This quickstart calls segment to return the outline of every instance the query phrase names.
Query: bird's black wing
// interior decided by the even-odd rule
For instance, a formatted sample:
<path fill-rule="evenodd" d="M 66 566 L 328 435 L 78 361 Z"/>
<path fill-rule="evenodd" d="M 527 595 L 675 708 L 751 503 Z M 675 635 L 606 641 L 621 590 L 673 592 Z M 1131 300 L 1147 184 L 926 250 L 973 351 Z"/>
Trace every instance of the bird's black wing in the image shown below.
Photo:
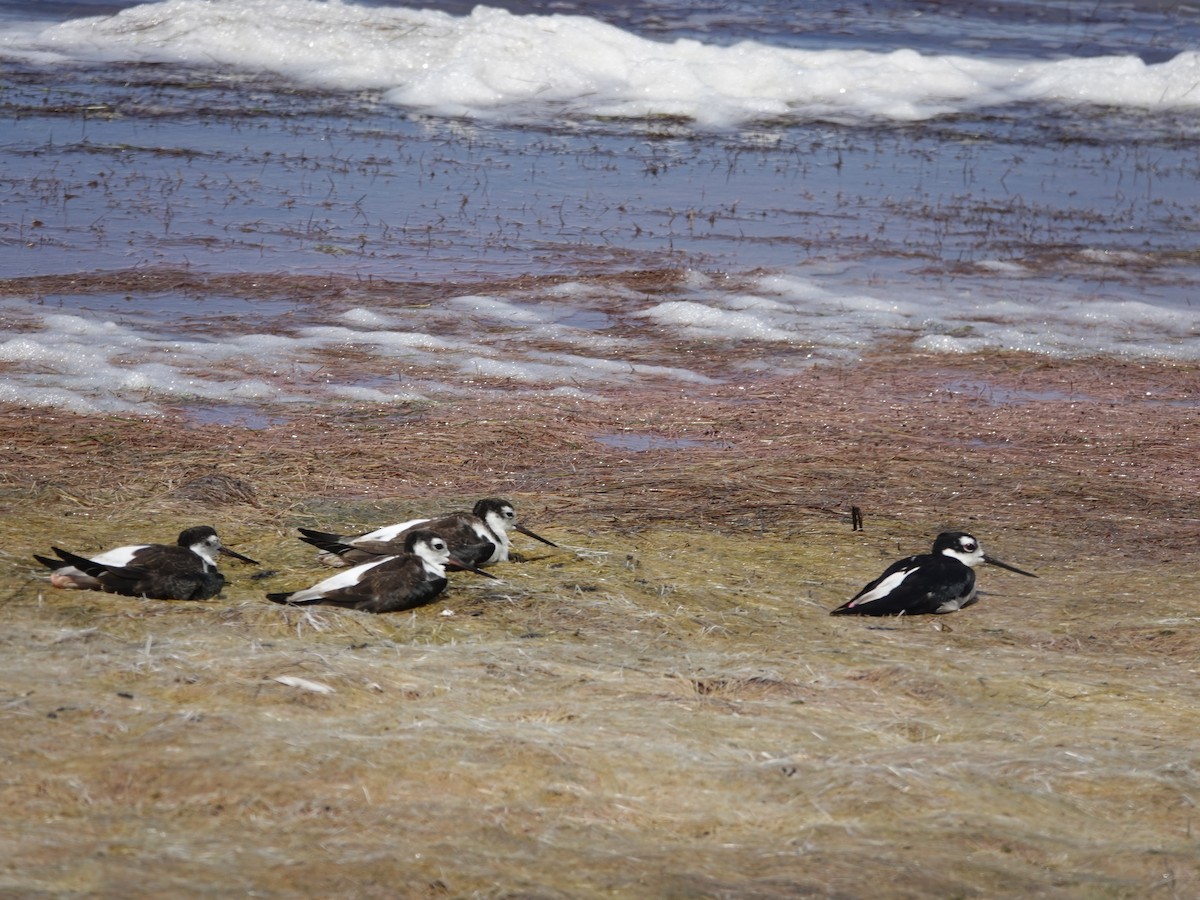
<path fill-rule="evenodd" d="M 433 601 L 444 589 L 448 583 L 445 577 L 430 578 L 416 583 L 408 582 L 400 583 L 398 578 L 395 583 L 389 583 L 389 576 L 385 573 L 376 578 L 372 590 L 372 597 L 367 601 L 359 604 L 354 608 L 373 613 L 384 613 L 404 611 L 425 605 Z"/>
<path fill-rule="evenodd" d="M 135 579 L 145 574 L 145 569 L 138 567 L 132 567 L 108 566 L 70 552 L 57 547 L 53 547 L 54 552 L 63 561 L 59 565 L 69 565 L 94 578 L 100 578 L 109 573 L 121 578 Z"/>
<path fill-rule="evenodd" d="M 943 555 L 924 554 L 905 558 L 892 564 L 882 575 L 863 588 L 854 598 L 831 612 L 831 614 L 852 614 L 877 616 L 929 614 L 939 612 L 945 603 L 962 600 L 969 597 L 974 585 L 974 573 L 969 567 L 954 558 Z"/>
<path fill-rule="evenodd" d="M 453 558 L 471 568 L 475 568 L 485 564 L 490 560 L 496 550 L 495 544 L 490 541 L 481 541 L 476 537 L 475 542 L 462 544 L 456 547 L 451 544 Z M 446 568 L 457 571 L 462 568 L 452 561 Z"/>
<path fill-rule="evenodd" d="M 888 604 L 880 602 L 895 593 L 895 588 L 879 597 L 873 596 L 883 584 L 891 579 L 895 581 L 902 581 L 902 573 L 915 569 L 919 564 L 920 556 L 909 556 L 893 563 L 878 577 L 867 584 L 850 600 L 830 612 L 834 615 L 848 614 L 871 615 L 887 615 L 895 613 L 883 611 Z"/>
<path fill-rule="evenodd" d="M 387 561 L 363 574 L 359 581 L 327 592 L 321 596 L 302 600 L 291 600 L 291 593 L 267 593 L 267 599 L 277 603 L 296 605 L 326 605 L 375 613 L 402 611 L 420 606 L 433 600 L 444 588 L 447 582 L 445 578 L 427 579 L 421 561 L 415 556 L 403 556 Z"/>
<path fill-rule="evenodd" d="M 51 570 L 56 570 L 70 565 L 61 559 L 53 559 L 35 554 L 34 553 L 33 558 L 43 565 Z"/>
<path fill-rule="evenodd" d="M 969 566 L 952 557 L 929 554 L 923 556 L 909 557 L 889 566 L 887 571 L 860 591 L 858 597 L 835 609 L 833 614 L 856 614 L 863 616 L 919 616 L 942 611 L 942 606 L 952 601 L 954 605 L 947 612 L 958 609 L 971 594 L 974 587 L 974 573 Z"/>
<path fill-rule="evenodd" d="M 301 533 L 300 540 L 318 548 L 323 551 L 340 555 L 352 549 L 352 545 L 346 543 L 341 535 L 326 533 L 304 528 L 297 529 Z"/>

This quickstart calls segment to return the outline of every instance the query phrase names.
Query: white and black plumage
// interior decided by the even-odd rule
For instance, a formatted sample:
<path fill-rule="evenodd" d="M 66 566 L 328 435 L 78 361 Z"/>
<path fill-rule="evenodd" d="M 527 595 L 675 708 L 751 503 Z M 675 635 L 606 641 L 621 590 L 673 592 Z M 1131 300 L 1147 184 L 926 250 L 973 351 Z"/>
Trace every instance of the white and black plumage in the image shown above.
<path fill-rule="evenodd" d="M 208 526 L 198 526 L 183 530 L 175 545 L 155 544 L 122 546 L 89 558 L 54 547 L 58 560 L 36 555 L 36 559 L 51 570 L 50 582 L 55 588 L 99 590 L 129 596 L 169 600 L 205 600 L 217 595 L 225 584 L 225 577 L 217 570 L 216 553 L 223 553 L 256 565 L 255 561 L 222 545 L 214 529 Z"/>
<path fill-rule="evenodd" d="M 267 594 L 267 599 L 280 604 L 301 605 L 323 604 L 375 613 L 397 612 L 415 608 L 429 603 L 439 595 L 447 585 L 446 566 L 450 563 L 488 577 L 492 577 L 451 554 L 447 541 L 433 531 L 418 529 L 407 533 L 403 546 L 403 552 L 397 555 L 378 557 L 330 577 L 305 590 Z"/>
<path fill-rule="evenodd" d="M 558 546 L 518 523 L 513 505 L 503 498 L 486 498 L 478 501 L 470 512 L 459 512 L 428 519 L 417 519 L 383 527 L 363 535 L 349 536 L 327 533 L 301 528 L 301 540 L 322 550 L 317 559 L 327 565 L 338 566 L 363 562 L 401 552 L 406 534 L 417 528 L 433 531 L 446 540 L 455 559 L 472 566 L 481 566 L 508 560 L 511 544 L 508 532 L 513 529 L 552 547 Z"/>
<path fill-rule="evenodd" d="M 1036 576 L 985 554 L 976 538 L 966 532 L 943 532 L 937 537 L 931 553 L 909 556 L 894 563 L 880 576 L 868 584 L 851 600 L 831 611 L 832 615 L 869 615 L 873 616 L 935 614 L 954 612 L 976 602 L 974 567 L 984 562 L 1030 577 Z"/>

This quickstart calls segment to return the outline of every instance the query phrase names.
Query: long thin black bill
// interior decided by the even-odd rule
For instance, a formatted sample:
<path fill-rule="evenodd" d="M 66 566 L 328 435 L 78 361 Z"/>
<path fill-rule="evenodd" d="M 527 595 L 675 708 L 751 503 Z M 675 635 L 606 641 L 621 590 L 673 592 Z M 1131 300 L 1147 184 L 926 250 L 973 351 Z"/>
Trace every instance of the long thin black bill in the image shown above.
<path fill-rule="evenodd" d="M 261 565 L 258 561 L 252 559 L 229 548 L 222 546 L 220 552 L 245 562 L 255 565 Z"/>
<path fill-rule="evenodd" d="M 1025 571 L 1016 567 L 989 556 L 984 555 L 984 560 L 986 563 L 1000 567 L 1016 573 L 1031 577 L 1039 577 L 1031 572 Z"/>
<path fill-rule="evenodd" d="M 513 526 L 517 531 L 545 544 L 552 547 L 559 547 L 556 543 L 542 537 L 531 530 L 519 524 L 514 524 Z"/>
<path fill-rule="evenodd" d="M 463 570 L 470 571 L 476 574 L 496 580 L 500 580 L 498 577 L 481 569 L 463 562 L 453 557 L 448 560 L 449 564 Z"/>

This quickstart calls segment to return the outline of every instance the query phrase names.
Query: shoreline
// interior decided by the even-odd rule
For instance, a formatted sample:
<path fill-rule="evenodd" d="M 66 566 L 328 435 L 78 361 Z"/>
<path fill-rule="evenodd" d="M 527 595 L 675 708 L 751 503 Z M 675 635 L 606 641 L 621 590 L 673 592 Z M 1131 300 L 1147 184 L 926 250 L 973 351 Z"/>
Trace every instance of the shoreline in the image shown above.
<path fill-rule="evenodd" d="M 958 317 L 949 303 L 930 317 L 902 291 L 887 299 L 877 287 L 863 297 L 824 297 L 820 278 L 801 287 L 763 272 L 733 276 L 666 268 L 574 277 L 550 275 L 445 284 L 367 279 L 155 269 L 0 280 L 0 290 L 12 331 L 0 369 L 4 399 L 30 396 L 30 406 L 135 416 L 160 414 L 189 422 L 267 427 L 339 410 L 412 419 L 445 404 L 492 406 L 608 403 L 611 398 L 669 395 L 738 402 L 739 393 L 845 377 L 859 394 L 866 390 L 852 369 L 919 380 L 891 398 L 899 404 L 932 394 L 971 394 L 984 406 L 1036 403 L 1195 402 L 1195 356 L 1186 315 L 1115 309 L 1101 298 L 1077 305 L 1078 337 L 1054 333 L 1054 311 L 1039 328 L 1039 308 L 1028 300 L 1018 313 L 1003 300 L 994 316 L 981 307 Z M 1146 385 L 1141 395 L 1105 381 L 1116 379 Z M 870 310 L 857 319 L 839 308 L 844 303 Z M 817 292 L 820 302 L 799 300 L 805 289 Z M 1095 352 L 1104 338 L 1113 342 L 1105 356 Z M 990 360 L 998 361 L 1000 377 L 992 378 Z M 1127 324 L 1122 315 L 1145 316 Z"/>

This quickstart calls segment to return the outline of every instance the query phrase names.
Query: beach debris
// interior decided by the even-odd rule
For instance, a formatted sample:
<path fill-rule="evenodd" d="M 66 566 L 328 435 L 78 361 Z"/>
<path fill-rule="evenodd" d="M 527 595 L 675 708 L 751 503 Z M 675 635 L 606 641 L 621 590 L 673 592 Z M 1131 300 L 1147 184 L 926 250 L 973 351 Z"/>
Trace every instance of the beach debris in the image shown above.
<path fill-rule="evenodd" d="M 326 684 L 297 676 L 285 675 L 272 676 L 272 680 L 284 685 L 315 693 L 326 694 L 332 694 L 337 692 L 334 688 Z"/>
<path fill-rule="evenodd" d="M 255 488 L 243 479 L 217 472 L 211 472 L 185 480 L 173 493 L 175 497 L 218 505 L 242 502 L 257 506 L 258 502 Z"/>

